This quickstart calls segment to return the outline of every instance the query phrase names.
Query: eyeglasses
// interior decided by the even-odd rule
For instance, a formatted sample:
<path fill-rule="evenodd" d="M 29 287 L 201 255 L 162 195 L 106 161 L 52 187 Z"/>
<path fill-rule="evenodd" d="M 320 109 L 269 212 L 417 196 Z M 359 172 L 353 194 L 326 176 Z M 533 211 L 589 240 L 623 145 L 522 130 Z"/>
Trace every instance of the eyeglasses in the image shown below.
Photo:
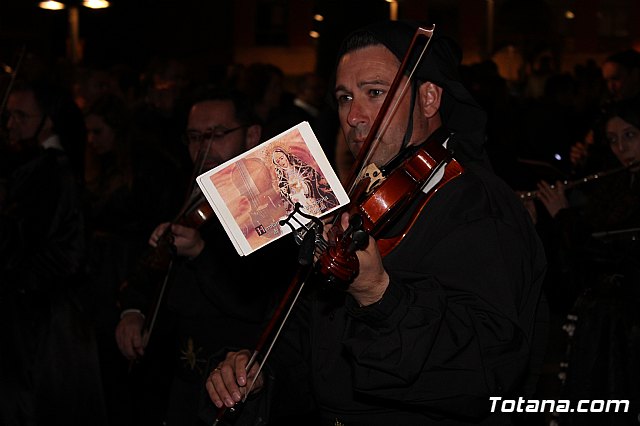
<path fill-rule="evenodd" d="M 42 115 L 38 114 L 29 114 L 23 111 L 19 110 L 15 110 L 13 111 L 6 111 L 3 118 L 7 121 L 11 118 L 16 122 L 21 124 L 25 122 L 29 119 L 42 119 Z"/>
<path fill-rule="evenodd" d="M 184 137 L 184 141 L 186 145 L 193 144 L 199 144 L 203 142 L 215 141 L 223 138 L 227 135 L 233 132 L 246 127 L 244 125 L 229 129 L 223 126 L 216 126 L 216 127 L 207 129 L 205 132 L 193 131 L 187 131 Z"/>

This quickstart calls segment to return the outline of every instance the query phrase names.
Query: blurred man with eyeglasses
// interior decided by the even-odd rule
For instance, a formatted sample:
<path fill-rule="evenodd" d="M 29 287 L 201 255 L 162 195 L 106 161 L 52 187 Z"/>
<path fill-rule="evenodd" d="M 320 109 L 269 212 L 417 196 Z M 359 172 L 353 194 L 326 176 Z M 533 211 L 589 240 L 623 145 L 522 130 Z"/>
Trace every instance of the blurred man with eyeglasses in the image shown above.
<path fill-rule="evenodd" d="M 290 283 L 287 276 L 276 286 L 263 280 L 265 276 L 272 276 L 273 269 L 294 270 L 286 264 L 295 261 L 294 249 L 284 238 L 247 257 L 240 257 L 216 217 L 212 217 L 199 227 L 190 226 L 180 220 L 159 224 L 149 238 L 150 246 L 159 250 L 169 240 L 172 253 L 172 266 L 165 276 L 168 280 L 160 318 L 163 329 L 149 335 L 147 327 L 161 283 L 148 283 L 148 274 L 141 268 L 134 273 L 123 287 L 120 296 L 122 312 L 116 331 L 116 340 L 123 355 L 130 360 L 145 363 L 148 357 L 153 356 L 155 333 L 166 334 L 170 328 L 170 338 L 173 343 L 173 373 L 167 405 L 155 400 L 156 406 L 167 407 L 162 421 L 167 425 L 193 426 L 201 424 L 196 416 L 198 400 L 206 378 L 208 358 L 225 345 L 255 345 L 267 318 L 283 287 Z M 255 146 L 261 141 L 261 126 L 248 99 L 239 92 L 223 89 L 204 89 L 192 102 L 183 139 L 194 165 L 193 178 Z M 185 207 L 188 215 L 191 206 L 206 202 L 194 184 L 193 192 Z"/>
<path fill-rule="evenodd" d="M 106 426 L 106 421 L 95 340 L 81 296 L 84 288 L 85 244 L 86 223 L 78 184 L 86 133 L 82 115 L 66 88 L 49 80 L 16 82 L 8 96 L 5 125 L 13 156 L 7 185 L 6 198 L 0 202 L 0 423 L 7 426 L 51 424 L 78 426 L 87 425 Z"/>

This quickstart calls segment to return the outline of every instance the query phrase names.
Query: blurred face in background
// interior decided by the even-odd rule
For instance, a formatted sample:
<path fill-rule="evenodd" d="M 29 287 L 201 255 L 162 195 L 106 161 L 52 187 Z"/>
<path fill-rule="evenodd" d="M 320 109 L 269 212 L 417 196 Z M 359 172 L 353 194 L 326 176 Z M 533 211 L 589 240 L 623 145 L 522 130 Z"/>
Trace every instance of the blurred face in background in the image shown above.
<path fill-rule="evenodd" d="M 50 120 L 46 120 L 39 134 L 38 131 L 43 119 L 43 112 L 40 108 L 32 91 L 17 91 L 10 94 L 7 101 L 7 107 L 8 119 L 6 124 L 8 132 L 9 141 L 12 145 L 22 141 L 37 139 L 41 141 L 50 135 L 50 131 L 51 127 Z"/>
<path fill-rule="evenodd" d="M 115 131 L 110 126 L 106 124 L 103 118 L 97 115 L 91 114 L 86 117 L 85 121 L 87 129 L 87 141 L 97 155 L 101 155 L 113 151 L 115 147 L 116 139 Z"/>
<path fill-rule="evenodd" d="M 613 100 L 617 101 L 630 98 L 640 93 L 640 69 L 630 70 L 617 62 L 605 62 L 602 66 L 602 76 L 606 83 L 610 95 Z"/>
<path fill-rule="evenodd" d="M 640 130 L 635 126 L 618 117 L 613 117 L 607 122 L 606 129 L 606 138 L 609 143 L 611 149 L 622 165 L 628 165 L 632 163 L 638 163 L 640 160 Z M 640 164 L 637 164 L 629 170 L 636 172 L 640 170 Z"/>
<path fill-rule="evenodd" d="M 202 163 L 201 171 L 209 170 L 222 163 L 244 152 L 250 145 L 248 128 L 240 124 L 235 116 L 235 108 L 233 102 L 224 100 L 209 101 L 199 102 L 192 107 L 189 114 L 186 135 L 186 141 L 191 159 L 198 166 Z"/>
<path fill-rule="evenodd" d="M 282 100 L 283 92 L 283 80 L 281 76 L 276 74 L 273 74 L 266 88 L 264 95 L 263 102 L 269 109 L 274 109 L 281 105 L 280 104 Z"/>

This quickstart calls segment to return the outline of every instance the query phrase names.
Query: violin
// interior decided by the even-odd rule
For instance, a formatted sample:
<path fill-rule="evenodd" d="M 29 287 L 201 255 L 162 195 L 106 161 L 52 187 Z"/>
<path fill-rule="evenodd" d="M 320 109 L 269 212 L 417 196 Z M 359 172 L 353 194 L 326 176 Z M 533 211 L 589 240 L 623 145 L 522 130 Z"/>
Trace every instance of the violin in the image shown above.
<path fill-rule="evenodd" d="M 155 247 L 150 247 L 139 259 L 131 275 L 121 285 L 119 291 L 123 291 L 133 282 L 140 281 L 152 286 L 151 291 L 153 295 L 149 304 L 142 312 L 145 320 L 142 330 L 143 347 L 147 346 L 157 319 L 163 301 L 176 253 L 173 235 L 171 231 L 172 225 L 176 224 L 192 228 L 198 229 L 212 217 L 214 212 L 211 206 L 203 196 L 199 190 L 195 191 L 195 178 L 202 170 L 207 154 L 207 150 L 201 150 L 198 154 L 192 174 L 185 202 L 179 213 L 159 238 Z"/>
<path fill-rule="evenodd" d="M 338 284 L 345 288 L 358 274 L 356 250 L 363 247 L 371 235 L 375 240 L 383 258 L 400 243 L 438 189 L 463 173 L 464 169 L 444 146 L 452 135 L 443 128 L 439 128 L 423 144 L 406 149 L 395 157 L 383 169 L 370 168 L 358 184 L 353 197 L 358 201 L 350 206 L 350 227 L 343 233 L 333 232 L 334 241 L 328 243 L 328 248 L 320 256 L 318 261 L 320 273 L 327 278 L 327 283 Z M 380 237 L 421 194 L 425 194 L 419 205 L 414 209 L 408 222 L 400 231 L 391 237 Z M 423 192 L 424 187 L 430 180 L 440 178 L 427 192 Z M 436 176 L 440 172 L 443 176 Z"/>
<path fill-rule="evenodd" d="M 360 271 L 356 251 L 366 248 L 370 236 L 374 238 L 383 258 L 392 251 L 408 233 L 427 204 L 440 188 L 464 173 L 464 169 L 449 150 L 444 146 L 452 135 L 444 128 L 438 129 L 422 144 L 404 149 L 381 168 L 371 164 L 363 167 L 368 161 L 395 111 L 389 109 L 408 66 L 410 55 L 417 42 L 427 39 L 420 56 L 425 52 L 434 30 L 434 26 L 429 29 L 418 28 L 374 122 L 353 165 L 347 185 L 351 202 L 334 217 L 334 223 L 326 241 L 322 236 L 323 224 L 320 220 L 301 213 L 298 205 L 283 223 L 288 223 L 292 216 L 299 214 L 310 219 L 309 225 L 304 225 L 294 232 L 295 240 L 303 247 L 309 242 L 314 243 L 316 264 L 300 261 L 299 269 L 254 350 L 246 368 L 249 372 L 260 355 L 263 359 L 253 380 L 257 378 L 303 287 L 314 270 L 324 277 L 330 285 L 345 289 Z M 218 425 L 220 421 L 233 422 L 243 404 L 244 400 L 229 409 L 221 407 L 213 424 Z M 409 219 L 400 231 L 389 237 L 387 233 L 407 211 L 411 211 Z M 345 231 L 337 224 L 344 210 L 350 214 L 349 226 Z M 420 61 L 416 61 L 407 81 L 404 91 Z M 254 384 L 249 382 L 245 399 Z M 266 354 L 261 354 L 266 346 Z"/>
<path fill-rule="evenodd" d="M 122 291 L 133 282 L 140 281 L 147 283 L 152 286 L 153 295 L 148 306 L 142 310 L 145 320 L 142 331 L 143 346 L 147 346 L 158 317 L 171 273 L 173 263 L 176 253 L 170 226 L 169 225 L 158 240 L 156 247 L 150 248 L 140 257 L 132 273 L 127 280 L 123 282 L 119 290 Z M 171 224 L 177 224 L 192 228 L 198 229 L 213 216 L 213 210 L 208 202 L 203 199 L 196 199 L 195 203 L 180 214 Z"/>
<path fill-rule="evenodd" d="M 140 267 L 164 273 L 168 270 L 171 261 L 175 255 L 175 248 L 173 245 L 173 236 L 171 232 L 171 226 L 168 226 L 158 240 L 156 247 L 151 249 L 144 255 L 139 263 Z M 171 222 L 171 225 L 175 224 L 197 229 L 199 228 L 213 216 L 213 210 L 208 202 L 203 199 L 197 199 L 195 203 L 183 212 Z"/>

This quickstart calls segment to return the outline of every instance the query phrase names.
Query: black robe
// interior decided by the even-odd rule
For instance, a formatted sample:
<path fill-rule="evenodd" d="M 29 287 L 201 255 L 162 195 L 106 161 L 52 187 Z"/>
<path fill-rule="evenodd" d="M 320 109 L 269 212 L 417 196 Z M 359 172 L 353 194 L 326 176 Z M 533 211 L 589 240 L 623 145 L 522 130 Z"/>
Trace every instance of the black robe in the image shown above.
<path fill-rule="evenodd" d="M 94 335 L 78 297 L 84 252 L 84 229 L 83 214 L 75 179 L 64 154 L 59 150 L 47 149 L 15 170 L 9 181 L 7 194 L 0 217 L 0 351 L 0 423 L 7 426 L 44 424 L 97 425 L 105 424 L 105 419 Z"/>
<path fill-rule="evenodd" d="M 159 324 L 154 330 L 143 360 L 171 347 L 171 361 L 173 365 L 173 375 L 168 404 L 166 408 L 165 424 L 184 426 L 198 424 L 198 404 L 210 369 L 208 365 L 210 357 L 228 345 L 236 347 L 251 347 L 255 346 L 275 305 L 289 282 L 296 257 L 295 246 L 292 240 L 284 238 L 274 242 L 247 256 L 239 256 L 218 219 L 212 216 L 199 230 L 206 244 L 204 249 L 196 258 L 175 257 L 168 277 L 167 288 L 158 317 Z M 132 276 L 127 287 L 122 290 L 120 297 L 122 309 L 140 309 L 147 315 L 159 288 L 162 277 L 154 277 L 152 273 L 140 271 Z M 161 339 L 170 345 L 160 349 L 156 346 Z"/>
<path fill-rule="evenodd" d="M 293 393 L 289 383 L 312 381 L 311 392 L 322 418 L 329 422 L 337 420 L 347 425 L 420 424 L 460 424 L 480 422 L 509 422 L 490 417 L 490 395 L 510 399 L 532 397 L 544 350 L 545 316 L 539 305 L 545 268 L 545 257 L 536 233 L 521 205 L 506 186 L 495 179 L 469 172 L 441 188 L 428 204 L 408 236 L 383 261 L 392 281 L 381 301 L 361 309 L 349 295 L 342 303 L 334 304 L 322 294 L 310 298 L 307 315 L 291 323 L 291 331 L 282 347 L 284 354 L 274 368 L 276 387 L 280 377 L 286 386 L 275 395 L 284 403 Z M 308 371 L 300 370 L 291 379 L 291 348 L 294 353 L 303 354 Z"/>
<path fill-rule="evenodd" d="M 592 187 L 583 189 L 588 194 L 584 205 L 561 210 L 552 223 L 560 241 L 557 245 L 563 259 L 569 260 L 562 265 L 569 272 L 577 294 L 572 294 L 573 306 L 568 310 L 567 321 L 563 328 L 567 332 L 566 357 L 561 360 L 562 384 L 561 396 L 576 403 L 580 400 L 628 400 L 630 404 L 628 412 L 574 413 L 559 413 L 559 420 L 562 425 L 629 425 L 637 423 L 640 410 L 640 371 L 637 360 L 640 355 L 640 313 L 640 246 L 638 239 L 640 224 L 640 192 L 639 175 L 624 171 L 598 180 Z"/>
<path fill-rule="evenodd" d="M 360 309 L 350 295 L 337 296 L 312 288 L 289 321 L 268 362 L 268 391 L 250 400 L 238 424 L 259 424 L 270 416 L 271 425 L 294 418 L 307 424 L 338 424 L 353 425 L 508 424 L 511 420 L 502 413 L 490 413 L 492 396 L 513 399 L 532 397 L 545 349 L 547 317 L 541 289 L 546 263 L 541 243 L 527 213 L 509 187 L 485 169 L 470 167 L 466 173 L 442 187 L 426 206 L 406 237 L 383 261 L 392 281 L 380 302 Z M 261 398 L 271 398 L 271 405 Z"/>

